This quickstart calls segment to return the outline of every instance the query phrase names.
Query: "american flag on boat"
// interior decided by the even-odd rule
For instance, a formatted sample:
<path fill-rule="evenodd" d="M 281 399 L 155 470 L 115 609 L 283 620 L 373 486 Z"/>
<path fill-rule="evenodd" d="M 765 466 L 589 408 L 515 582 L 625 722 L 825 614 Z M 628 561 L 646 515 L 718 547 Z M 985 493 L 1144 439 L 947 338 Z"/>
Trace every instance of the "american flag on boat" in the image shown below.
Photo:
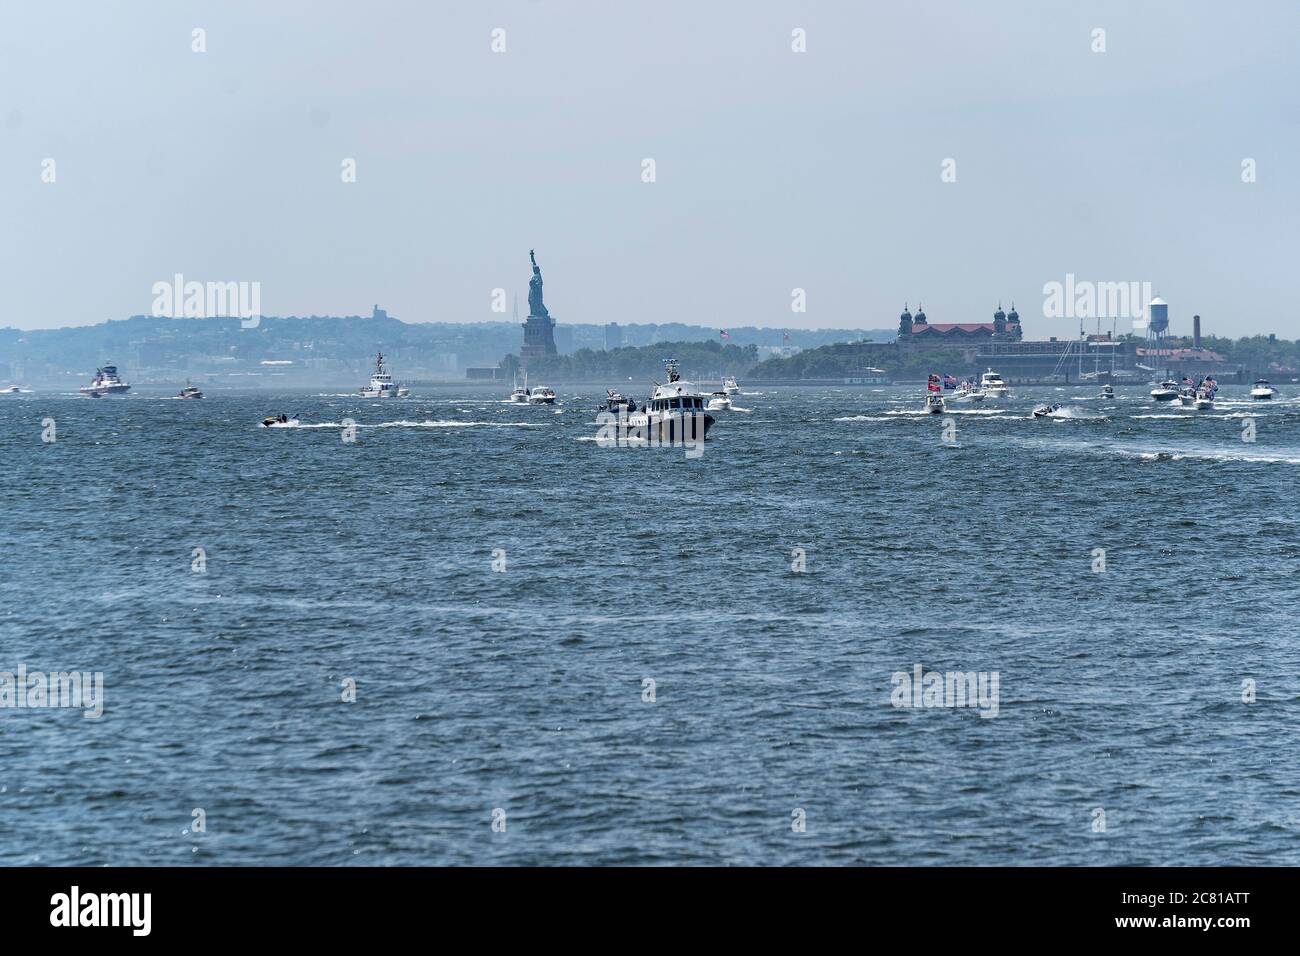
<path fill-rule="evenodd" d="M 942 381 L 943 388 L 948 389 L 956 389 L 958 382 L 956 377 L 950 374 L 944 374 Z"/>

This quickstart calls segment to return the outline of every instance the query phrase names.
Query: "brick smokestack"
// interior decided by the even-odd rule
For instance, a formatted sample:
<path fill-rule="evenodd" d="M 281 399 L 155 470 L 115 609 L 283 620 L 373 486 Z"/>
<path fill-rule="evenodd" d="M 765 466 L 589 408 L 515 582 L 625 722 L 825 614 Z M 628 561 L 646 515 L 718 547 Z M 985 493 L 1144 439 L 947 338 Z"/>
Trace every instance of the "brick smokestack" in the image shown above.
<path fill-rule="evenodd" d="M 1199 315 L 1193 315 L 1193 344 L 1195 348 L 1201 348 L 1201 319 Z"/>

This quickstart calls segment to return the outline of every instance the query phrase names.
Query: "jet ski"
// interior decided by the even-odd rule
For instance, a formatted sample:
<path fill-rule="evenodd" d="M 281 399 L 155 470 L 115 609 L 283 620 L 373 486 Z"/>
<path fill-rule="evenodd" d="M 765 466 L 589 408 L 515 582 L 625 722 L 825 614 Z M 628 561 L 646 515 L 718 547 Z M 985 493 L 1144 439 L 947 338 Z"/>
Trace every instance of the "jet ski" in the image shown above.
<path fill-rule="evenodd" d="M 1033 409 L 1033 417 L 1037 418 L 1048 417 L 1063 407 L 1061 403 L 1049 404 L 1044 404 Z"/>
<path fill-rule="evenodd" d="M 300 422 L 297 413 L 291 418 L 281 414 L 277 416 L 269 416 L 263 419 L 261 423 L 264 427 L 273 427 L 279 425 L 283 426 L 292 425 L 298 425 Z"/>

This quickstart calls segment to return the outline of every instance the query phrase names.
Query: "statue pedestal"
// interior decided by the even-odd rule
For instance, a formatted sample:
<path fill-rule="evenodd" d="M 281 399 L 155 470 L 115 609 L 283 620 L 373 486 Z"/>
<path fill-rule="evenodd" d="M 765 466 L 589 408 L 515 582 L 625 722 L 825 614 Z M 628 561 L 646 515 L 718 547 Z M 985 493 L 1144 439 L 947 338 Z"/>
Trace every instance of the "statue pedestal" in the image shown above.
<path fill-rule="evenodd" d="M 520 351 L 521 359 L 557 354 L 553 331 L 556 323 L 552 315 L 543 316 L 530 314 L 522 326 L 524 331 L 524 341 Z"/>

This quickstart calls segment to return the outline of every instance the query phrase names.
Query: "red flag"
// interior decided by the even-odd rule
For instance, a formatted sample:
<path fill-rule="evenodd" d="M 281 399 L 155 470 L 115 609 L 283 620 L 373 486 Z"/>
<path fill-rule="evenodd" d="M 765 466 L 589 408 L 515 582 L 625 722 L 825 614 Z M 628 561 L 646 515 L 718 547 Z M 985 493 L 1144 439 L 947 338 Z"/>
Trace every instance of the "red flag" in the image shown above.
<path fill-rule="evenodd" d="M 724 330 L 720 330 L 720 337 L 723 339 L 729 339 L 730 337 L 728 331 Z"/>

